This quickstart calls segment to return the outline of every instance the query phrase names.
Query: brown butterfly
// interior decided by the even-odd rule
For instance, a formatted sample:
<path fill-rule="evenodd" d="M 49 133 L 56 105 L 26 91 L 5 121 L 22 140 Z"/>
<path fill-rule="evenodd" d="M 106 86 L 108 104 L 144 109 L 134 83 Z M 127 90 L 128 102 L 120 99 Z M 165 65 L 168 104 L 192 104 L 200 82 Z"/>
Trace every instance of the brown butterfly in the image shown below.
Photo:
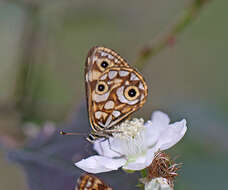
<path fill-rule="evenodd" d="M 118 54 L 114 51 L 110 49 L 103 47 L 97 47 L 97 46 L 90 49 L 86 59 L 85 72 L 85 80 L 86 88 L 87 104 L 89 119 L 92 129 L 92 131 L 87 140 L 91 142 L 99 138 L 107 138 L 111 136 L 117 130 L 113 127 L 129 117 L 129 115 L 137 110 L 142 107 L 146 100 L 148 93 L 148 89 L 145 81 L 140 73 L 133 68 Z"/>
<path fill-rule="evenodd" d="M 112 190 L 112 188 L 107 185 L 101 180 L 95 176 L 90 174 L 84 174 L 82 175 L 78 178 L 77 183 L 75 189 L 76 190 Z"/>

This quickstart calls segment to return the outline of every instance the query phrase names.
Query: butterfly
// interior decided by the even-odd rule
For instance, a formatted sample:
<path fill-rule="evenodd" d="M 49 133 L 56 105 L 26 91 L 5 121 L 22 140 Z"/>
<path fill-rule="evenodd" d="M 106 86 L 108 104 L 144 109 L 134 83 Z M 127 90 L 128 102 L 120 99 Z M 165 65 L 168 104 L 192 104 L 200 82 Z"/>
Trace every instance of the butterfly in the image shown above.
<path fill-rule="evenodd" d="M 104 183 L 104 182 L 95 176 L 90 174 L 83 174 L 78 178 L 77 183 L 75 189 L 76 190 L 112 190 L 112 188 Z"/>
<path fill-rule="evenodd" d="M 86 140 L 93 142 L 98 139 L 103 138 L 107 138 L 111 136 L 117 130 L 113 128 L 119 124 L 126 119 L 133 113 L 137 110 L 142 107 L 146 100 L 148 93 L 148 88 L 146 83 L 142 75 L 138 71 L 128 64 L 126 60 L 124 59 L 117 53 L 115 51 L 108 48 L 95 46 L 90 49 L 87 56 L 85 66 L 85 80 L 87 103 L 87 107 L 90 125 L 91 125 L 92 131 Z"/>

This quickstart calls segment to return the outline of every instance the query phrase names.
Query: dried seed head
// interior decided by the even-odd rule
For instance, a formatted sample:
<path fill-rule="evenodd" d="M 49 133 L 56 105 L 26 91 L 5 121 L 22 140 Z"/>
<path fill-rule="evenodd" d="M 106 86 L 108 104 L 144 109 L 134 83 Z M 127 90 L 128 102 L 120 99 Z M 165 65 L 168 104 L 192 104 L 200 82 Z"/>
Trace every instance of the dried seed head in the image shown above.
<path fill-rule="evenodd" d="M 163 152 L 157 152 L 153 161 L 149 167 L 147 169 L 147 180 L 149 181 L 155 178 L 161 177 L 167 179 L 168 182 L 171 187 L 174 187 L 174 178 L 179 175 L 178 174 L 177 171 L 180 169 L 182 164 L 177 164 L 172 160 L 171 159 L 169 155 Z"/>

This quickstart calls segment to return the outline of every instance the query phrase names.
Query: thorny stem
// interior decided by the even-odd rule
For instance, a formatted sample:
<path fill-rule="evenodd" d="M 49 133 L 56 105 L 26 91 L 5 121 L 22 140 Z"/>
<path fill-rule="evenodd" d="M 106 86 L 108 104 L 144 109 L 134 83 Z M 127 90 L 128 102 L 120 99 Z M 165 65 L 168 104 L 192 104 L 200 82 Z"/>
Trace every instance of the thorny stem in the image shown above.
<path fill-rule="evenodd" d="M 166 33 L 154 43 L 155 44 L 145 46 L 141 52 L 136 60 L 135 65 L 139 70 L 142 70 L 148 61 L 148 60 L 157 55 L 163 50 L 173 44 L 178 35 L 182 33 L 185 28 L 191 24 L 193 20 L 197 17 L 202 9 L 210 0 L 193 0 L 193 1 L 185 10 L 176 23 L 173 24 L 170 28 L 167 33 Z"/>

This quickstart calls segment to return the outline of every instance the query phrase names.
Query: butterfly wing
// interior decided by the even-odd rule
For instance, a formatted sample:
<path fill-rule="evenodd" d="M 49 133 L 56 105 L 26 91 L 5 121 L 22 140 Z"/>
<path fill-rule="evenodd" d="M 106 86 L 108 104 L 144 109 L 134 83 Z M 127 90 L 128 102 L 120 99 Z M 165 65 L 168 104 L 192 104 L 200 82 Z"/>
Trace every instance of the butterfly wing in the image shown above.
<path fill-rule="evenodd" d="M 87 106 L 89 118 L 90 123 L 93 129 L 96 130 L 93 124 L 92 117 L 93 113 L 92 104 L 92 93 L 95 87 L 97 82 L 102 74 L 109 68 L 114 67 L 121 67 L 119 66 L 129 67 L 129 66 L 125 60 L 118 54 L 114 51 L 110 49 L 102 47 L 96 47 L 98 46 L 91 48 L 88 53 L 86 60 L 85 73 L 85 84 L 86 88 Z"/>
<path fill-rule="evenodd" d="M 131 114 L 140 108 L 145 103 L 148 92 L 146 83 L 141 74 L 131 67 L 120 66 L 118 67 L 113 67 L 106 69 L 106 71 L 101 74 L 99 78 L 91 87 L 91 93 L 90 114 L 90 120 L 93 128 L 96 131 L 109 129 L 116 125 L 125 119 Z"/>
<path fill-rule="evenodd" d="M 84 174 L 80 176 L 77 182 L 77 184 L 75 188 L 75 190 L 112 190 L 112 188 L 107 185 L 101 180 L 95 176 L 90 174 Z"/>

